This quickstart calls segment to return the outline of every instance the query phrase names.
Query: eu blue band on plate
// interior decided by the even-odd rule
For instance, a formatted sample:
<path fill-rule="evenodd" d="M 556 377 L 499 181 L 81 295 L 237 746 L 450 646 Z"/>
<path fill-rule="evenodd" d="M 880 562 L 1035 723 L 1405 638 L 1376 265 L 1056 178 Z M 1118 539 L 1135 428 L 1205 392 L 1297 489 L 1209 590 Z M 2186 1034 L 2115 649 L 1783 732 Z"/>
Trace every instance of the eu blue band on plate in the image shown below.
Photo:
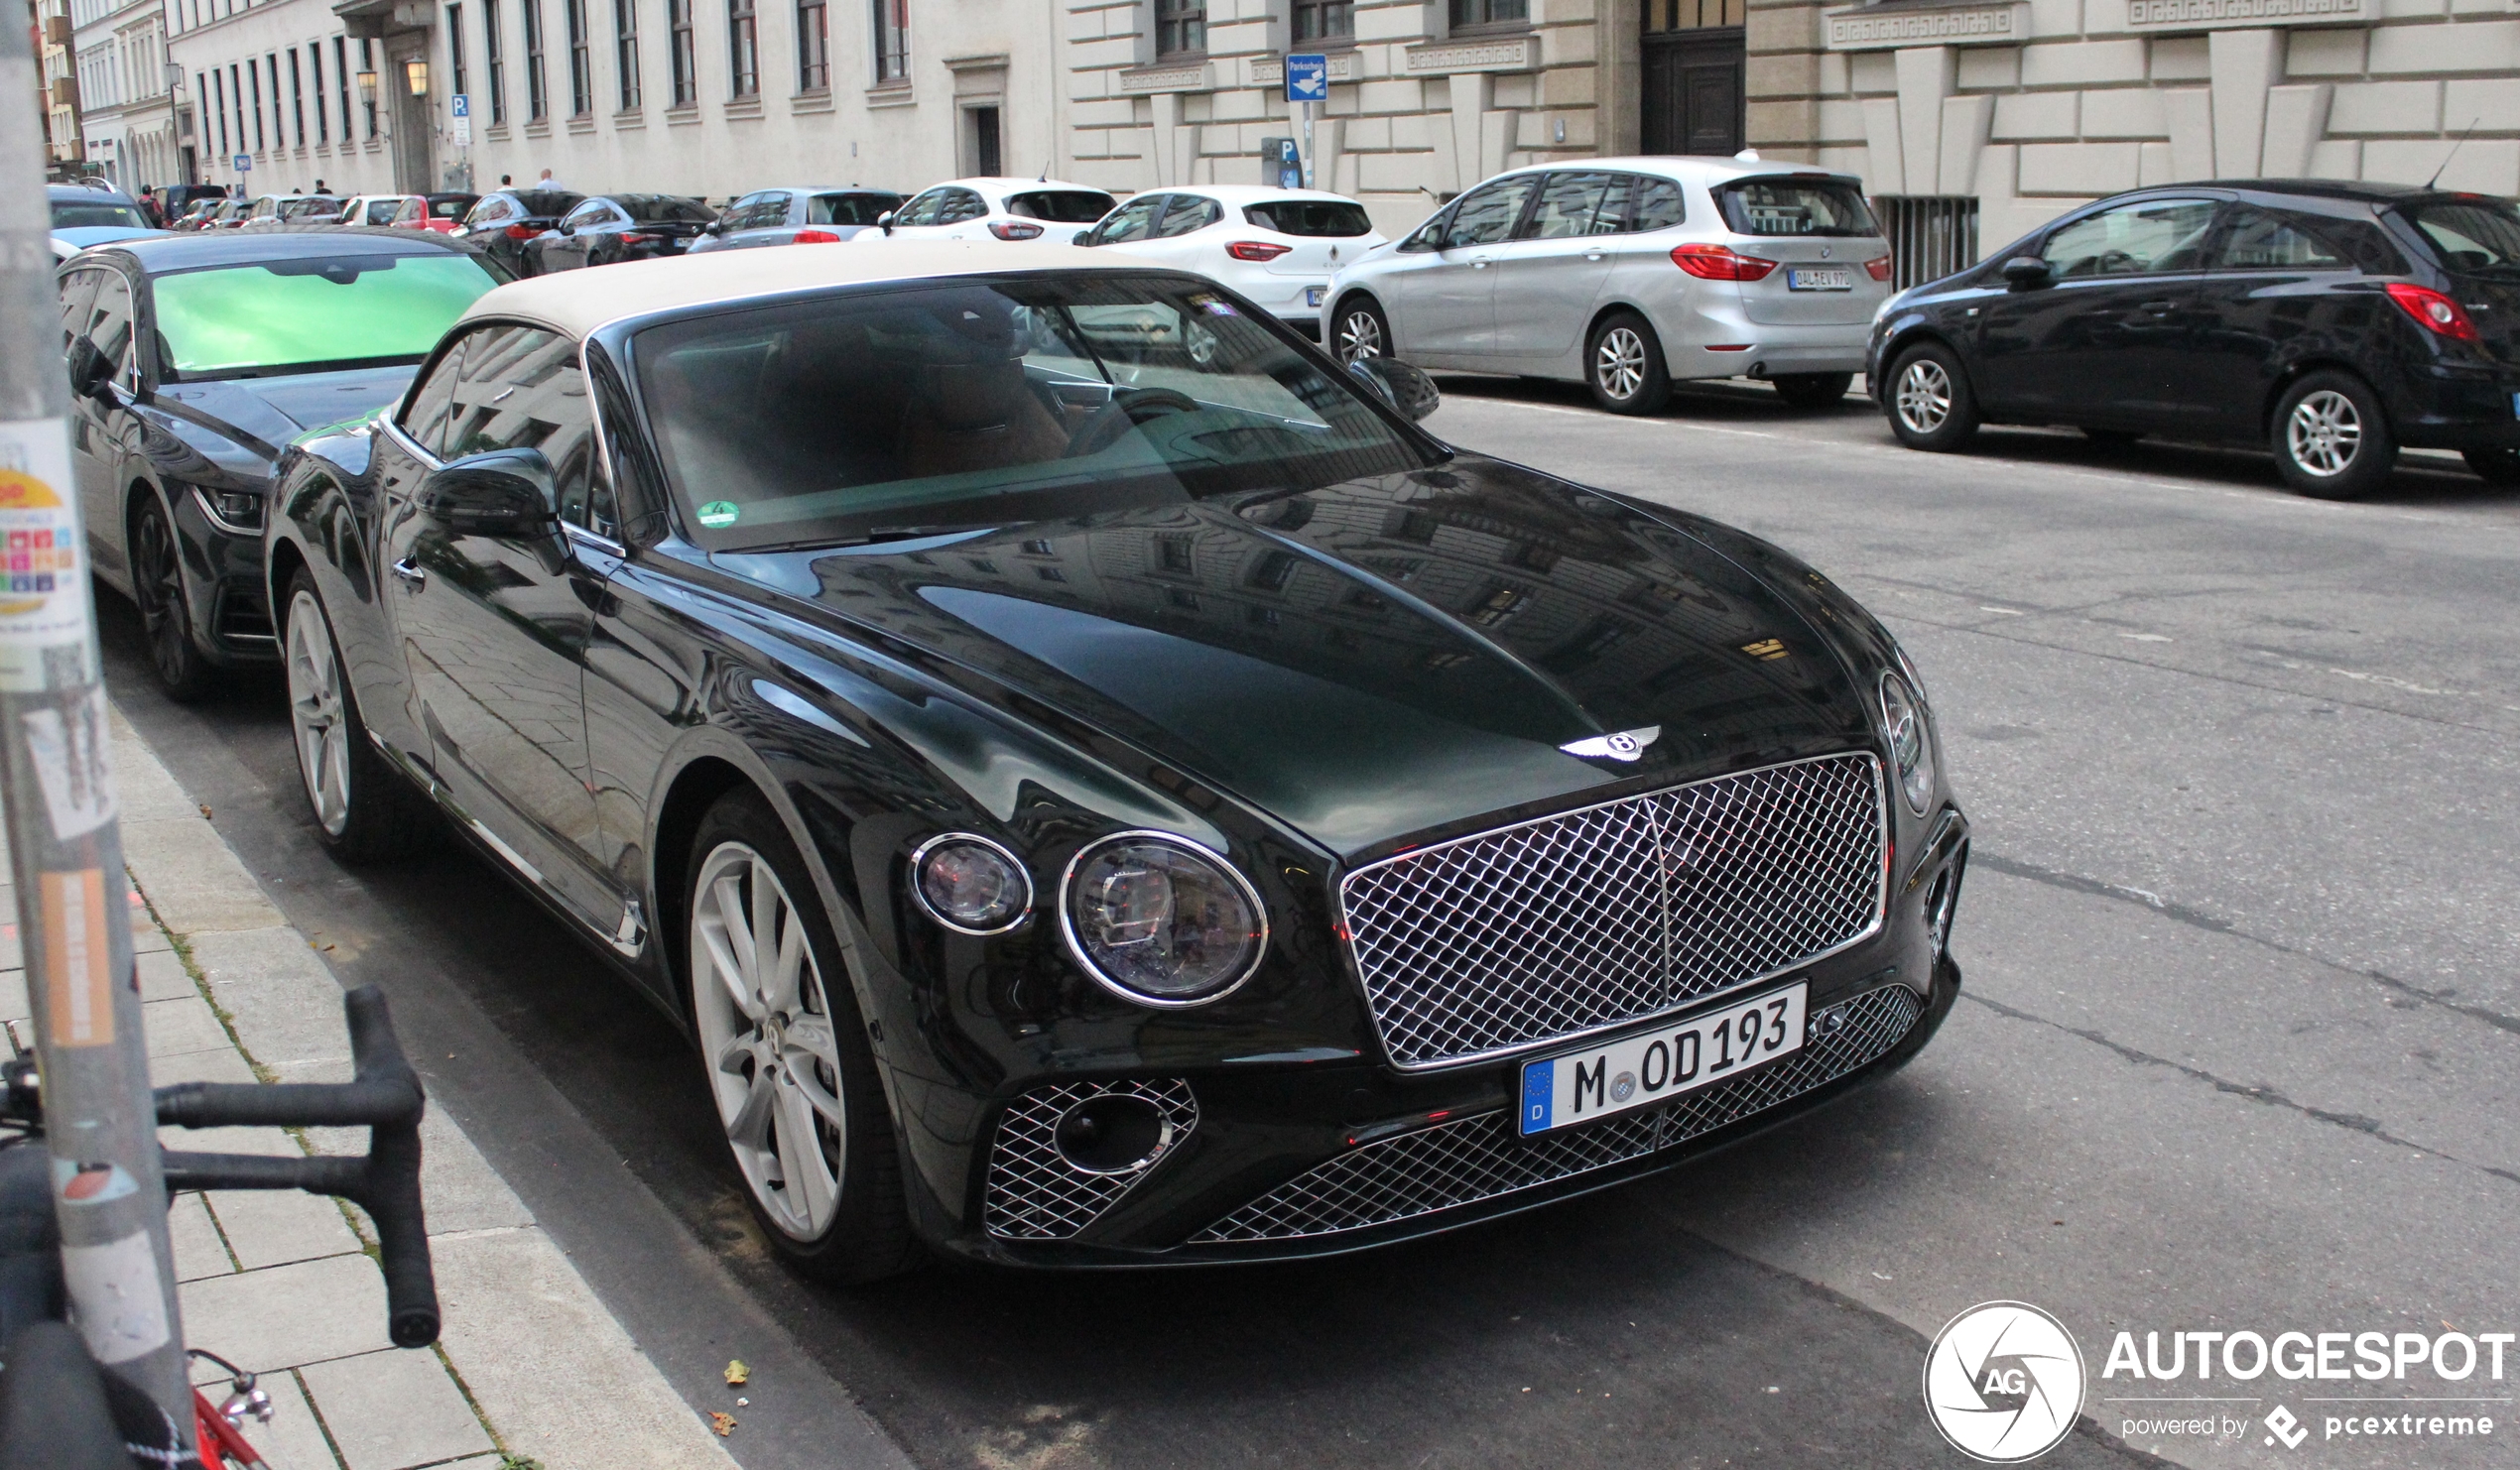
<path fill-rule="evenodd" d="M 1527 1133 L 1545 1130 L 1551 1125 L 1554 1102 L 1554 1061 L 1544 1060 L 1527 1065 L 1524 1071 L 1524 1092 L 1521 1131 Z"/>

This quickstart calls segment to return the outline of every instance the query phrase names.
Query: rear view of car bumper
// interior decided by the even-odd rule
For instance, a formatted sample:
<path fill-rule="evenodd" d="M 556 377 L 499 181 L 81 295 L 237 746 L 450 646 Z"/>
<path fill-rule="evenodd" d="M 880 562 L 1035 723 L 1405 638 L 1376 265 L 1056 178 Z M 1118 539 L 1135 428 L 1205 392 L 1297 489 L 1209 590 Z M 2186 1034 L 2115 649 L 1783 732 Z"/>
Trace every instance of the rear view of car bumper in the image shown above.
<path fill-rule="evenodd" d="M 1717 292 L 1690 292 L 1683 301 L 1653 314 L 1671 379 L 1700 380 L 1737 377 L 1769 378 L 1799 374 L 1863 372 L 1870 322 L 1807 325 L 1751 322 L 1740 310 L 1737 300 L 1724 301 Z"/>
<path fill-rule="evenodd" d="M 2520 382 L 2489 370 L 2437 362 L 2426 371 L 2409 373 L 2389 405 L 2399 442 L 2411 447 L 2458 449 L 2520 446 Z"/>

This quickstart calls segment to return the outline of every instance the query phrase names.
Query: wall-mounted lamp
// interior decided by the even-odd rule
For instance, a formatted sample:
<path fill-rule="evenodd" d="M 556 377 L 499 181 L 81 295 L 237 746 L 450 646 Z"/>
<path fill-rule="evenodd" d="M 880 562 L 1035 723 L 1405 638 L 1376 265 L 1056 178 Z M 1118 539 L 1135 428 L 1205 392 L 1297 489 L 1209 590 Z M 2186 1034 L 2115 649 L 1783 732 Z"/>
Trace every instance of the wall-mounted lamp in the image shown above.
<path fill-rule="evenodd" d="M 415 96 L 427 96 L 429 88 L 429 63 L 424 60 L 413 59 L 405 62 L 406 77 L 410 93 Z"/>
<path fill-rule="evenodd" d="M 362 101 L 370 106 L 377 101 L 378 75 L 373 69 L 363 68 L 356 73 L 356 82 Z"/>

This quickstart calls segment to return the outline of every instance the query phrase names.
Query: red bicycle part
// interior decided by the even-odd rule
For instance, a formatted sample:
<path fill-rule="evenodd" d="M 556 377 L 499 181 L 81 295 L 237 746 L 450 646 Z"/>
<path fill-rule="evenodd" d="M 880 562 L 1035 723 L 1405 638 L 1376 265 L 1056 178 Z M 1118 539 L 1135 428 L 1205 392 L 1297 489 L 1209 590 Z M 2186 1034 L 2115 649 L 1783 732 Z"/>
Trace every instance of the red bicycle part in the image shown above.
<path fill-rule="evenodd" d="M 267 1463 L 260 1459 L 257 1451 L 196 1388 L 193 1393 L 196 1441 L 203 1470 L 268 1470 Z"/>

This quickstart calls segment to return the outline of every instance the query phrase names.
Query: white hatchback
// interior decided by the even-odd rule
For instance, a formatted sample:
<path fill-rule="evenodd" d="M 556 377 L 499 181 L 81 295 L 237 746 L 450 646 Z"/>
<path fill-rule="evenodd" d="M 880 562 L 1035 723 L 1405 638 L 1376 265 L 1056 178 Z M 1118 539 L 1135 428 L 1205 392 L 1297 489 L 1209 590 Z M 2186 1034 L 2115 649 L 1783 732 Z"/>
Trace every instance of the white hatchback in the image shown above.
<path fill-rule="evenodd" d="M 1102 247 L 1209 276 L 1310 335 L 1317 335 L 1325 294 L 1335 272 L 1386 242 L 1359 202 L 1333 193 L 1256 185 L 1196 185 L 1157 190 L 1132 196 L 1077 239 L 1079 245 Z"/>
<path fill-rule="evenodd" d="M 1114 196 L 1104 190 L 1058 181 L 978 178 L 946 182 L 924 189 L 897 210 L 878 218 L 879 230 L 861 231 L 855 239 L 995 239 L 1012 242 L 1037 240 L 1068 245 L 1114 206 Z"/>
<path fill-rule="evenodd" d="M 1664 407 L 1673 381 L 1743 377 L 1771 380 L 1788 403 L 1810 407 L 1840 401 L 1863 361 L 1871 316 L 1891 292 L 1891 253 L 1854 178 L 1815 169 L 1732 159 L 1658 157 L 1588 160 L 1513 171 L 1481 183 L 1400 241 L 1339 273 L 1323 312 L 1324 342 L 1342 359 L 1389 353 L 1421 366 L 1581 381 L 1613 413 L 1653 413 Z"/>

